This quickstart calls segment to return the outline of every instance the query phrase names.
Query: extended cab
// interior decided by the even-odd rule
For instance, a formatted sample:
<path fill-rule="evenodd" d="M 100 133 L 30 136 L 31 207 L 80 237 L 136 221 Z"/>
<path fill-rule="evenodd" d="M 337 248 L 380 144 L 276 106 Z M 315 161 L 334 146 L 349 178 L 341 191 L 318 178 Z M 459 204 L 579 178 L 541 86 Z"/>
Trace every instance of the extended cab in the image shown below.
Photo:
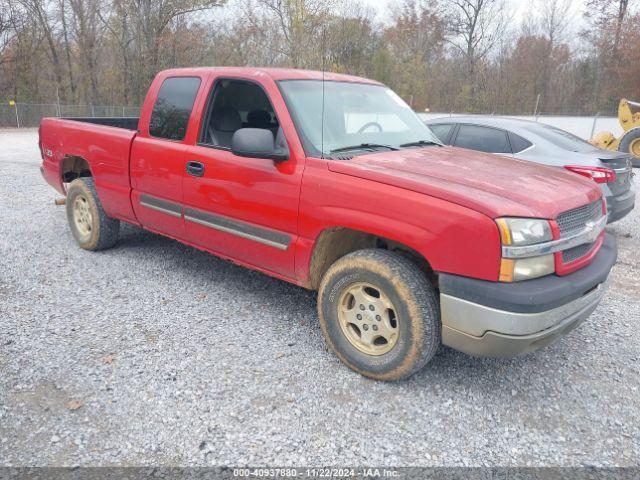
<path fill-rule="evenodd" d="M 39 130 L 43 178 L 66 197 L 66 211 L 72 233 L 80 246 L 93 251 L 115 244 L 121 220 L 142 227 L 301 286 L 318 291 L 319 322 L 328 344 L 346 365 L 367 376 L 387 381 L 407 377 L 427 363 L 441 344 L 479 356 L 514 356 L 550 343 L 583 322 L 598 305 L 616 257 L 616 241 L 604 231 L 607 207 L 595 183 L 572 173 L 517 160 L 442 145 L 398 95 L 375 81 L 345 75 L 295 70 L 248 68 L 200 68 L 163 71 L 153 81 L 138 119 L 44 119 Z"/>

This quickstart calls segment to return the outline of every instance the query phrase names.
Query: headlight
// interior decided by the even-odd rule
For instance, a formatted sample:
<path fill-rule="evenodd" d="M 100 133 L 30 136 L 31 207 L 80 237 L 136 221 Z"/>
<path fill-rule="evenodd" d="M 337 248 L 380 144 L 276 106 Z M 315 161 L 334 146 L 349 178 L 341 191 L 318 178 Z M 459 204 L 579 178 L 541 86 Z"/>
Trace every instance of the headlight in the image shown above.
<path fill-rule="evenodd" d="M 531 279 L 551 274 L 555 272 L 555 259 L 553 254 L 539 256 L 519 259 L 506 259 L 504 257 L 501 261 L 500 274 L 500 281 L 507 282 L 511 282 Z"/>
<path fill-rule="evenodd" d="M 545 242 L 553 239 L 549 221 L 540 219 L 516 218 L 500 218 L 496 220 L 500 231 L 503 245 L 522 246 Z"/>
<path fill-rule="evenodd" d="M 503 246 L 524 246 L 542 243 L 554 240 L 548 220 L 521 218 L 500 218 L 496 220 L 499 229 Z M 517 259 L 509 258 L 502 258 L 501 263 L 499 280 L 505 282 L 511 282 L 531 279 L 550 274 L 555 272 L 555 261 L 553 253 L 544 255 Z"/>

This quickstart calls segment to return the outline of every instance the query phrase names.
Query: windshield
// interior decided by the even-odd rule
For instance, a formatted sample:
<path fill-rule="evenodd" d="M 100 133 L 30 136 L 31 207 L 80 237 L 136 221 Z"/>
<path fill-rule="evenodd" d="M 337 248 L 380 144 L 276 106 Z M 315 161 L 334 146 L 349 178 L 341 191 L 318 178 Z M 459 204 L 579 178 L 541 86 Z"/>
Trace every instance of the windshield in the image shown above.
<path fill-rule="evenodd" d="M 308 80 L 288 80 L 279 82 L 282 92 L 306 151 L 307 155 L 322 156 L 331 156 L 332 152 L 360 146 L 364 149 L 388 148 L 393 149 L 416 142 L 441 143 L 421 120 L 401 98 L 387 87 L 377 85 L 331 81 L 324 82 L 324 96 L 322 81 Z"/>
<path fill-rule="evenodd" d="M 598 149 L 586 141 L 568 132 L 552 126 L 538 123 L 527 126 L 529 130 L 535 133 L 544 139 L 561 148 L 570 151 L 578 153 L 590 153 L 596 151 Z"/>

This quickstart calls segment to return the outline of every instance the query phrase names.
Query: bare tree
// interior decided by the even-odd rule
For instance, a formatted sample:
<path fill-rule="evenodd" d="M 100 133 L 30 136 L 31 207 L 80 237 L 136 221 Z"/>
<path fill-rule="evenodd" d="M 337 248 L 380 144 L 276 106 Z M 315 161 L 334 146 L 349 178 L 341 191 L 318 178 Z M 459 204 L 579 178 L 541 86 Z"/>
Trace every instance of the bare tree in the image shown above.
<path fill-rule="evenodd" d="M 299 68 L 312 67 L 318 68 L 321 63 L 322 53 L 322 40 L 323 30 L 330 16 L 330 12 L 337 6 L 336 0 L 256 0 L 255 3 L 249 1 L 246 6 L 250 9 L 260 8 L 270 21 L 271 28 L 276 28 L 282 37 L 279 47 L 280 51 L 288 60 L 291 66 Z"/>
<path fill-rule="evenodd" d="M 128 9 L 125 0 L 112 0 L 110 7 L 111 14 L 103 13 L 99 9 L 97 13 L 104 27 L 108 32 L 111 41 L 115 43 L 114 67 L 118 68 L 120 75 L 119 79 L 122 86 L 122 99 L 125 104 L 129 104 L 132 96 L 132 89 L 134 84 L 139 82 L 132 81 L 133 73 L 131 67 L 133 63 L 133 54 L 131 46 L 134 42 L 134 33 L 132 28 Z"/>
<path fill-rule="evenodd" d="M 474 111 L 478 111 L 487 101 L 488 85 L 487 81 L 485 63 L 491 53 L 499 44 L 506 33 L 509 20 L 509 14 L 503 0 L 450 0 L 446 11 L 449 28 L 448 41 L 462 58 L 462 69 L 456 68 L 452 70 L 452 75 L 462 80 L 458 82 L 458 93 L 454 102 L 455 106 L 466 105 Z"/>
<path fill-rule="evenodd" d="M 204 11 L 224 4 L 226 0 L 124 0 L 123 4 L 131 21 L 131 25 L 134 29 L 139 63 L 138 64 L 142 71 L 140 78 L 142 85 L 138 85 L 138 96 L 142 96 L 142 92 L 151 81 L 153 77 L 160 68 L 161 62 L 160 54 L 163 42 L 163 37 L 173 20 L 181 16 Z"/>
<path fill-rule="evenodd" d="M 541 13 L 540 25 L 542 33 L 546 36 L 552 48 L 558 42 L 562 42 L 568 26 L 572 18 L 569 14 L 573 6 L 573 0 L 539 0 L 539 5 Z"/>
<path fill-rule="evenodd" d="M 596 29 L 597 33 L 601 34 L 606 31 L 613 32 L 613 40 L 610 46 L 612 55 L 616 54 L 619 48 L 622 28 L 625 20 L 632 6 L 637 3 L 637 0 L 588 0 L 586 4 L 586 11 L 585 15 L 592 23 Z"/>
<path fill-rule="evenodd" d="M 590 0 L 581 45 L 573 44 L 571 0 L 529 0 L 520 30 L 510 27 L 511 9 L 516 7 L 514 0 L 396 0 L 390 17 L 378 23 L 371 2 L 328 0 L 230 0 L 231 6 L 217 10 L 224 0 L 0 0 L 0 97 L 31 101 L 54 102 L 58 90 L 61 100 L 140 105 L 153 76 L 161 69 L 189 65 L 244 65 L 318 68 L 372 77 L 389 85 L 416 109 L 517 113 L 532 109 L 538 93 L 542 98 L 541 108 L 550 113 L 609 111 L 621 96 L 634 97 L 639 88 L 637 71 L 640 63 L 640 0 Z"/>
<path fill-rule="evenodd" d="M 3 55 L 4 50 L 9 44 L 15 35 L 15 31 L 13 28 L 13 17 L 16 13 L 11 9 L 8 0 L 0 0 L 0 64 L 7 59 Z"/>
<path fill-rule="evenodd" d="M 67 64 L 67 70 L 71 95 L 71 96 L 75 101 L 76 91 L 76 83 L 74 75 L 70 41 L 67 17 L 67 4 L 68 0 L 59 0 L 60 17 L 62 28 L 62 35 L 64 44 L 65 56 Z"/>
<path fill-rule="evenodd" d="M 557 69 L 558 65 L 556 60 L 557 48 L 563 42 L 565 33 L 570 21 L 569 13 L 572 6 L 572 0 L 539 0 L 540 21 L 539 22 L 541 34 L 546 43 L 544 48 L 543 61 L 541 62 L 540 87 L 540 91 L 535 93 L 541 94 L 541 102 L 538 107 L 544 111 L 553 101 L 549 98 L 551 90 L 551 85 L 553 78 L 557 77 Z"/>
<path fill-rule="evenodd" d="M 474 75 L 477 62 L 485 58 L 494 48 L 506 32 L 506 28 L 510 18 L 503 0 L 450 0 L 448 13 L 449 21 L 450 42 L 463 56 L 466 62 L 468 75 Z"/>
<path fill-rule="evenodd" d="M 98 76 L 98 54 L 97 47 L 104 31 L 104 27 L 99 18 L 99 12 L 102 5 L 100 0 L 69 0 L 72 12 L 72 21 L 75 40 L 78 47 L 78 51 L 81 61 L 83 76 L 85 79 L 85 98 L 88 103 L 95 104 L 99 99 Z"/>
<path fill-rule="evenodd" d="M 53 69 L 56 81 L 57 87 L 61 92 L 67 92 L 63 80 L 63 68 L 60 56 L 56 30 L 57 26 L 57 19 L 52 13 L 54 10 L 54 4 L 48 0 L 18 0 L 18 3 L 22 5 L 26 10 L 28 15 L 38 24 L 43 34 L 48 48 L 47 50 Z"/>
<path fill-rule="evenodd" d="M 393 9 L 393 24 L 387 28 L 383 37 L 384 44 L 380 48 L 386 48 L 393 59 L 394 70 L 389 76 L 400 94 L 411 106 L 422 109 L 428 107 L 432 102 L 433 92 L 429 85 L 432 75 L 430 73 L 434 65 L 443 55 L 446 25 L 441 11 L 436 2 L 429 0 L 405 0 Z"/>

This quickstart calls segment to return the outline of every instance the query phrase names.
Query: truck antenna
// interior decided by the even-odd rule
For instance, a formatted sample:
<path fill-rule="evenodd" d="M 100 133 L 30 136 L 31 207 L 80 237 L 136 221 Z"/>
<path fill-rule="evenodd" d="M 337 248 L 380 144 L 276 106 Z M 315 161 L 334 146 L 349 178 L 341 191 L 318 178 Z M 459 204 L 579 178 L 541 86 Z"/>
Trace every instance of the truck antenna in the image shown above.
<path fill-rule="evenodd" d="M 326 26 L 324 26 L 322 32 L 322 47 L 321 45 L 322 53 L 322 96 L 321 119 L 321 158 L 325 159 L 324 158 L 324 115 L 325 93 L 325 59 L 326 55 L 325 44 L 326 30 Z"/>

